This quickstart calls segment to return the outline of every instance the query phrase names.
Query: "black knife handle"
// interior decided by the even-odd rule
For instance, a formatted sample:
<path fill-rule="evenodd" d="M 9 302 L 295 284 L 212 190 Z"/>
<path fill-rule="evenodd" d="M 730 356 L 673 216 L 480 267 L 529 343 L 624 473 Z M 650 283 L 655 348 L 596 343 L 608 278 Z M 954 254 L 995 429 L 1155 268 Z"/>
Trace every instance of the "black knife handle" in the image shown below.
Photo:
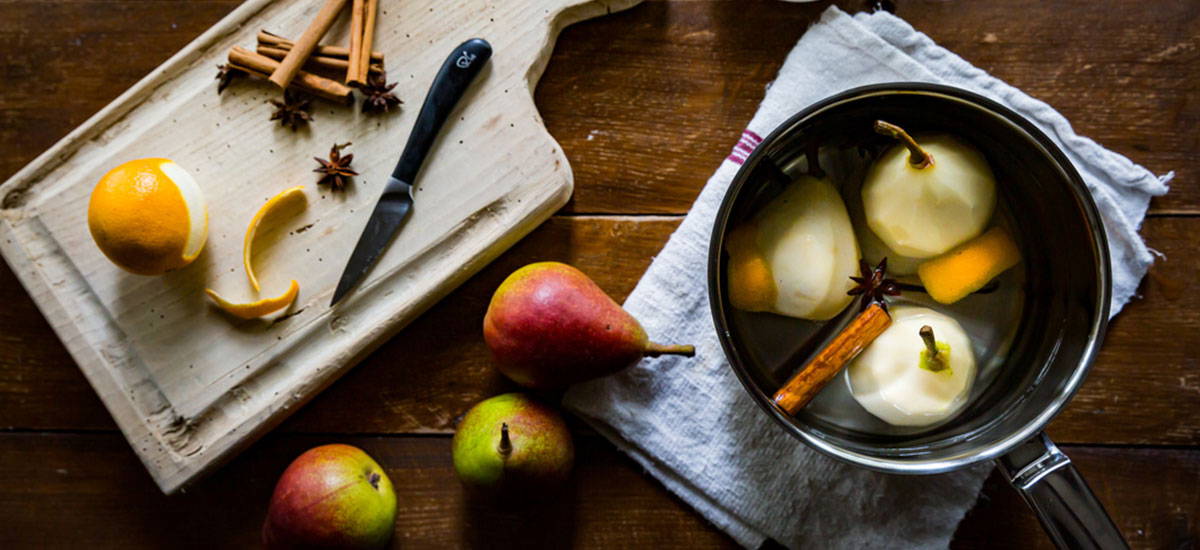
<path fill-rule="evenodd" d="M 445 61 L 436 76 L 422 106 L 401 157 L 392 175 L 399 180 L 414 185 L 416 176 L 438 133 L 461 97 L 492 55 L 491 45 L 483 39 L 473 38 L 458 46 Z"/>

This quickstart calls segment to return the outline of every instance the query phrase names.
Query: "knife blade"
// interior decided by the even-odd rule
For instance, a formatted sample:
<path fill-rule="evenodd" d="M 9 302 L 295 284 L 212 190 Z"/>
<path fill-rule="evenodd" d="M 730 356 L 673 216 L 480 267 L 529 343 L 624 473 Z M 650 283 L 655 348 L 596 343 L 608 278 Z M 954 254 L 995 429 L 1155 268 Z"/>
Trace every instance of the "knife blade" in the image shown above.
<path fill-rule="evenodd" d="M 412 189 L 419 171 L 439 132 L 463 94 L 491 57 L 492 49 L 488 42 L 479 38 L 473 38 L 459 45 L 447 58 L 437 74 L 425 99 L 402 154 L 385 187 L 350 257 L 334 292 L 330 307 L 336 304 L 359 283 L 384 252 L 413 209 Z"/>

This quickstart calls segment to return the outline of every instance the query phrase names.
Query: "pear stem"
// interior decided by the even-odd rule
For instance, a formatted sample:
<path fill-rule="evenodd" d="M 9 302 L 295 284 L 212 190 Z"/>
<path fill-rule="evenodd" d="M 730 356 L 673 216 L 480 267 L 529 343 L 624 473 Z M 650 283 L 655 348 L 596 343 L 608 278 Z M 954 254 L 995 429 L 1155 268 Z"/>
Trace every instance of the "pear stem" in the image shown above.
<path fill-rule="evenodd" d="M 936 343 L 932 327 L 928 325 L 925 325 L 920 328 L 919 333 L 929 353 L 929 359 L 932 360 L 936 358 L 939 352 Z"/>
<path fill-rule="evenodd" d="M 680 355 L 688 357 L 694 356 L 695 350 L 694 346 L 690 345 L 661 345 L 650 341 L 646 346 L 644 352 L 645 356 L 652 357 L 657 357 L 661 355 Z"/>
<path fill-rule="evenodd" d="M 909 158 L 909 162 L 914 168 L 923 169 L 933 165 L 933 156 L 925 150 L 904 130 L 898 126 L 878 119 L 875 123 L 874 129 L 877 133 L 891 137 L 900 141 L 907 147 L 910 153 Z"/>
<path fill-rule="evenodd" d="M 498 451 L 505 459 L 511 454 L 513 449 L 510 438 L 507 423 L 502 423 L 501 430 L 501 438 L 498 447 Z"/>

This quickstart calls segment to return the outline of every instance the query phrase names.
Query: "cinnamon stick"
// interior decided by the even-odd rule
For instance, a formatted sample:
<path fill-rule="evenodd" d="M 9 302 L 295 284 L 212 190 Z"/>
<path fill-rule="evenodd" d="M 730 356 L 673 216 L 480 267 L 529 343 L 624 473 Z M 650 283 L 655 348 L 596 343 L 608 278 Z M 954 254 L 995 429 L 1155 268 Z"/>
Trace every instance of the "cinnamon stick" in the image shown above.
<path fill-rule="evenodd" d="M 293 87 L 333 101 L 345 102 L 349 100 L 352 90 L 341 83 L 334 80 L 303 71 L 298 71 L 289 85 Z M 228 60 L 231 65 L 243 71 L 269 77 L 279 68 L 281 62 L 236 46 L 229 51 Z"/>
<path fill-rule="evenodd" d="M 348 0 L 327 0 L 323 6 L 309 26 L 295 43 L 292 48 L 271 74 L 270 80 L 281 88 L 286 88 L 296 76 L 304 62 L 313 52 L 316 48 L 320 39 L 326 34 L 345 5 Z"/>
<path fill-rule="evenodd" d="M 873 303 L 852 320 L 849 325 L 797 372 L 773 397 L 773 401 L 786 412 L 793 415 L 802 409 L 856 356 L 891 324 L 891 317 L 879 303 Z"/>
<path fill-rule="evenodd" d="M 264 30 L 260 30 L 257 36 L 258 45 L 278 48 L 289 52 L 294 47 L 294 42 L 288 39 Z M 349 54 L 349 49 L 343 46 L 327 45 L 318 45 L 314 51 L 314 55 L 343 59 L 347 59 Z M 384 62 L 384 56 L 382 52 L 374 51 L 370 53 L 371 62 L 381 64 Z"/>
<path fill-rule="evenodd" d="M 313 54 L 306 62 L 303 69 L 316 72 L 324 71 L 332 73 L 344 74 L 348 70 L 349 64 L 348 60 L 322 55 Z M 255 50 L 259 54 L 277 60 L 282 60 L 289 50 L 278 47 L 259 44 Z M 369 74 L 377 74 L 383 71 L 382 65 L 372 63 L 368 68 Z"/>
<path fill-rule="evenodd" d="M 362 68 L 359 62 L 362 56 L 365 19 L 365 0 L 352 0 L 351 5 L 350 38 L 350 48 L 348 56 L 348 68 L 345 78 L 345 83 L 351 86 L 365 84 L 365 71 L 362 75 L 358 74 Z"/>
<path fill-rule="evenodd" d="M 358 55 L 357 62 L 353 62 L 355 58 L 351 55 L 352 67 L 357 69 L 356 76 L 365 85 L 369 71 L 370 60 L 367 52 L 370 52 L 374 42 L 377 12 L 378 4 L 378 0 L 365 0 L 364 13 L 365 20 L 363 30 L 363 36 L 361 50 Z"/>

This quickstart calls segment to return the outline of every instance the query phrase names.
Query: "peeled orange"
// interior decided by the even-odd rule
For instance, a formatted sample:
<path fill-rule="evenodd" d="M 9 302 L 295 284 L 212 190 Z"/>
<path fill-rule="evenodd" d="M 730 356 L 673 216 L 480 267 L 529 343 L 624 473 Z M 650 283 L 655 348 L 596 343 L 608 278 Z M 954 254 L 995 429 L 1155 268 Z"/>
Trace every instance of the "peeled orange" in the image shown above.
<path fill-rule="evenodd" d="M 166 158 L 146 158 L 127 162 L 116 167 L 102 177 L 92 192 L 88 209 L 88 226 L 97 246 L 113 263 L 130 272 L 143 275 L 157 275 L 186 266 L 199 256 L 207 238 L 207 208 L 201 189 L 192 176 L 179 165 Z"/>

